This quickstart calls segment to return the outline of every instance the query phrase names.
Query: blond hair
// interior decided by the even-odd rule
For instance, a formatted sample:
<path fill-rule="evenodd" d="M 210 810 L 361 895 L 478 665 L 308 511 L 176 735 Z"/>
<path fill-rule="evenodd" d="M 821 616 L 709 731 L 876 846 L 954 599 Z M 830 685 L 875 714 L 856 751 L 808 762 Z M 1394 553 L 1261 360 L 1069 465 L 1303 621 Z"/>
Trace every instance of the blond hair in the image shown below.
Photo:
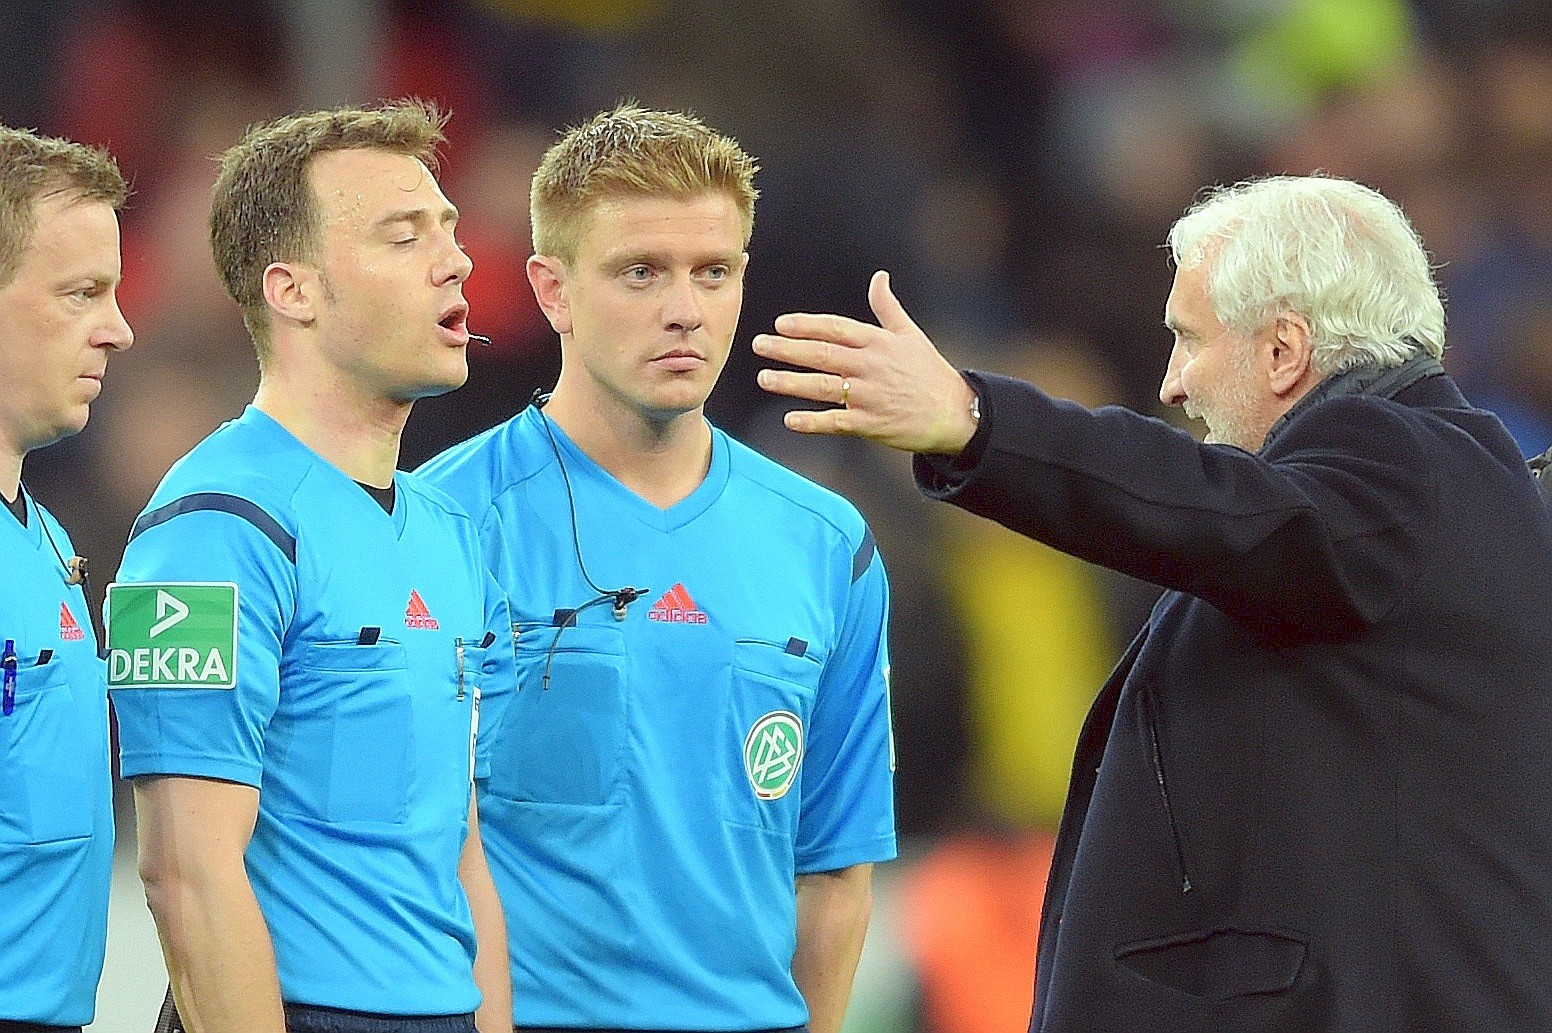
<path fill-rule="evenodd" d="M 321 153 L 354 149 L 383 151 L 417 158 L 435 173 L 438 166 L 437 147 L 446 141 L 442 130 L 448 118 L 433 103 L 411 98 L 369 108 L 349 107 L 297 114 L 249 127 L 242 140 L 223 154 L 213 192 L 209 231 L 215 264 L 225 289 L 238 305 L 262 359 L 268 347 L 270 323 L 263 292 L 263 271 L 273 262 L 316 262 L 320 245 L 321 217 L 307 174 L 311 160 Z"/>
<path fill-rule="evenodd" d="M 752 181 L 760 166 L 734 139 L 716 132 L 690 114 L 645 109 L 632 102 L 625 102 L 569 130 L 545 154 L 533 178 L 529 200 L 534 249 L 570 265 L 575 260 L 588 213 L 602 200 L 661 195 L 684 199 L 710 192 L 724 192 L 733 198 L 742 220 L 744 246 L 751 238 L 757 192 Z"/>
<path fill-rule="evenodd" d="M 80 199 L 107 203 L 116 211 L 122 208 L 130 192 L 113 158 L 104 150 L 76 142 L 0 125 L 0 287 L 9 283 L 16 274 L 36 230 L 38 201 L 59 193 L 76 193 Z"/>

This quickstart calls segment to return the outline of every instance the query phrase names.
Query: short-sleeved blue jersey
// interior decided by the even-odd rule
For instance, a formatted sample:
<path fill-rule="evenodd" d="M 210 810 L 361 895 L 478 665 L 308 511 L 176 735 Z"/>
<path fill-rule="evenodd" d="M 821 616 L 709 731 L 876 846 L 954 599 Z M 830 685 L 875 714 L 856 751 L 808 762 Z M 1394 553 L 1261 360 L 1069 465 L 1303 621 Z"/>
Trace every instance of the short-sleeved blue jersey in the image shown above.
<path fill-rule="evenodd" d="M 113 837 L 106 689 L 96 638 L 82 588 L 67 584 L 63 557 L 72 556 L 72 546 L 62 526 L 29 496 L 26 527 L 9 512 L 0 511 L 0 563 L 5 571 L 0 596 L 0 647 L 10 640 L 16 664 L 11 713 L 0 712 L 0 1020 L 71 1026 L 91 1022 L 104 955 Z"/>
<path fill-rule="evenodd" d="M 469 508 L 519 627 L 519 688 L 494 736 L 491 776 L 479 784 L 482 836 L 511 930 L 515 1019 L 518 1026 L 741 1030 L 802 1025 L 807 1009 L 790 973 L 796 934 L 794 877 L 895 856 L 886 646 L 887 582 L 871 536 L 855 507 L 714 430 L 711 464 L 702 486 L 666 511 L 633 494 L 586 456 L 537 409 L 531 409 L 438 457 L 419 471 Z M 621 621 L 585 582 L 577 551 L 597 586 L 648 588 Z"/>
<path fill-rule="evenodd" d="M 472 976 L 475 931 L 456 869 L 466 835 L 481 691 L 491 704 L 512 680 L 512 631 L 504 600 L 481 563 L 474 525 L 458 505 L 412 475 L 398 475 L 392 513 L 261 411 L 252 409 L 221 427 L 172 468 L 135 525 L 116 584 L 229 583 L 237 585 L 236 685 L 232 689 L 120 687 L 125 671 L 109 605 L 110 674 L 125 777 L 160 774 L 217 778 L 255 786 L 260 792 L 257 824 L 244 861 L 272 939 L 282 995 L 287 1002 L 391 1014 L 455 1014 L 474 1010 L 480 998 Z"/>

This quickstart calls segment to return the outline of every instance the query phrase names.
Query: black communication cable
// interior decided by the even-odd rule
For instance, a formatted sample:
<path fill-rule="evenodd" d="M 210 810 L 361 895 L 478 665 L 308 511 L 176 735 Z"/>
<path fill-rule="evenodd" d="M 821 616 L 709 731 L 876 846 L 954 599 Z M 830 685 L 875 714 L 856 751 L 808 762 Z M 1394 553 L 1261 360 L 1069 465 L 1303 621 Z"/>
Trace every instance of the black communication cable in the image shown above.
<path fill-rule="evenodd" d="M 626 586 L 614 590 L 602 588 L 592 577 L 586 567 L 581 548 L 576 502 L 568 471 L 548 418 L 541 411 L 551 396 L 541 388 L 534 391 L 529 403 L 538 410 L 558 468 L 561 474 L 566 494 L 575 555 L 578 568 L 588 586 L 597 594 L 594 598 L 575 608 L 556 610 L 552 618 L 556 633 L 547 652 L 540 688 L 547 690 L 549 686 L 551 669 L 561 636 L 567 627 L 575 626 L 580 613 L 602 603 L 612 602 L 615 621 L 624 621 L 630 604 L 648 593 L 649 588 Z"/>

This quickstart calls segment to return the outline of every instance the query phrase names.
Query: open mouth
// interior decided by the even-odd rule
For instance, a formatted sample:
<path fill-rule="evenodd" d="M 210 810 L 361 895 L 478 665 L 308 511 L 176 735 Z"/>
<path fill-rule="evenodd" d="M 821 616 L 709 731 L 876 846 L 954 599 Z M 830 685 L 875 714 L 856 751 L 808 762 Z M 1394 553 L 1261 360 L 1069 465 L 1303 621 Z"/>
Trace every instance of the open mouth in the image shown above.
<path fill-rule="evenodd" d="M 457 306 L 444 314 L 437 324 L 443 328 L 459 334 L 466 334 L 466 328 L 468 311 L 467 306 Z"/>

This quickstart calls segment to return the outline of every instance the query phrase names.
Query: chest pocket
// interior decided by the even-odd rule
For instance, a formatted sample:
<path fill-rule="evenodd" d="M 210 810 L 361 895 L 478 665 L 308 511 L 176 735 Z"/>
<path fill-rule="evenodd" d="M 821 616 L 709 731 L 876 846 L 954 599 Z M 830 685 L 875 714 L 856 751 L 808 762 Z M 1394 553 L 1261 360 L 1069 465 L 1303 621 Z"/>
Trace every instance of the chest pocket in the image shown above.
<path fill-rule="evenodd" d="M 107 743 L 94 741 L 98 721 L 90 720 L 74 693 L 67 676 L 64 663 L 57 658 L 47 664 L 26 663 L 18 667 L 14 711 L 0 718 L 0 837 L 10 841 L 37 844 L 87 837 L 91 834 L 96 797 L 91 790 L 91 777 L 107 760 Z"/>
<path fill-rule="evenodd" d="M 288 712 L 289 735 L 275 745 L 293 774 L 285 786 L 276 785 L 279 808 L 321 817 L 332 822 L 403 823 L 407 817 L 416 732 L 405 650 L 400 643 L 384 639 L 372 645 L 361 645 L 352 640 L 309 644 L 299 661 L 306 684 L 281 704 Z"/>
<path fill-rule="evenodd" d="M 542 625 L 524 627 L 517 646 L 518 691 L 510 701 L 492 746 L 490 792 L 508 800 L 588 806 L 606 804 L 621 782 L 628 727 L 624 633 L 616 627 L 580 625 L 561 629 Z"/>
<path fill-rule="evenodd" d="M 744 639 L 734 643 L 731 684 L 723 726 L 722 756 L 727 820 L 793 836 L 798 818 L 802 762 L 807 750 L 807 734 L 824 662 L 805 643 L 795 639 L 783 643 Z"/>

